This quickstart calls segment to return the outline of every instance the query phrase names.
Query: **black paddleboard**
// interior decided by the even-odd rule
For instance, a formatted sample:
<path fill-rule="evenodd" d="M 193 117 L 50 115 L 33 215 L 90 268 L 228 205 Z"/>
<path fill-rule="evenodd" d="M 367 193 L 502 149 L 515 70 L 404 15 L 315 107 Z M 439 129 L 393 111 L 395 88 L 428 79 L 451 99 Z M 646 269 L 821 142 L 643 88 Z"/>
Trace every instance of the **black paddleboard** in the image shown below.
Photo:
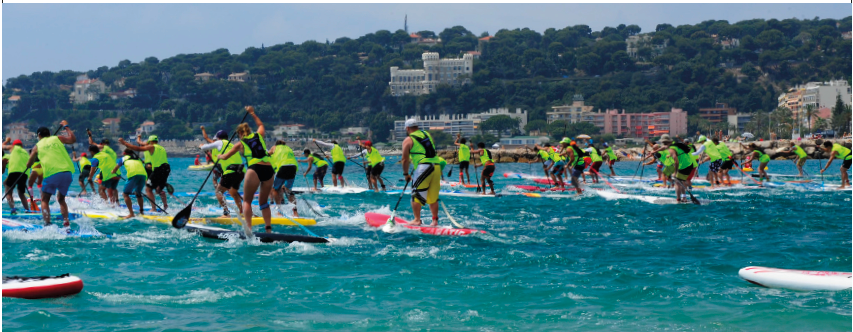
<path fill-rule="evenodd" d="M 326 243 L 330 242 L 325 238 L 291 234 L 269 233 L 258 232 L 253 234 L 263 243 L 278 242 L 283 242 Z M 188 231 L 199 233 L 206 238 L 222 240 L 232 237 L 239 237 L 241 240 L 246 238 L 244 232 L 230 230 L 222 228 L 199 225 L 191 224 L 182 227 Z"/>

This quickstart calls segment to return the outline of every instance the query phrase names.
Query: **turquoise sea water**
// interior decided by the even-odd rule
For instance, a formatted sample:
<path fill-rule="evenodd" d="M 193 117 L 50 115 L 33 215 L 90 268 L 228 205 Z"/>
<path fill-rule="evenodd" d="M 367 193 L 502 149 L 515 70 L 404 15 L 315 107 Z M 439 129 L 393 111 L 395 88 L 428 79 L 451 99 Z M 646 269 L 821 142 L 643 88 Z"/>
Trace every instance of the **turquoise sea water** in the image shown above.
<path fill-rule="evenodd" d="M 46 300 L 3 299 L 3 329 L 22 331 L 111 330 L 471 330 L 851 330 L 851 292 L 803 292 L 761 288 L 738 278 L 738 269 L 752 265 L 811 270 L 851 271 L 851 192 L 822 191 L 791 186 L 771 189 L 694 192 L 706 205 L 655 205 L 633 200 L 606 200 L 592 193 L 579 198 L 534 198 L 512 195 L 496 198 L 443 197 L 460 224 L 488 231 L 487 235 L 463 238 L 440 237 L 411 233 L 388 234 L 365 225 L 363 214 L 370 211 L 389 213 L 398 196 L 370 193 L 352 195 L 303 195 L 322 206 L 330 218 L 319 218 L 313 232 L 338 239 L 330 244 L 254 244 L 243 241 L 215 241 L 153 222 L 82 219 L 76 223 L 116 235 L 108 239 L 63 238 L 44 234 L 3 234 L 2 275 L 56 275 L 64 273 L 80 276 L 86 285 L 82 293 L 71 297 Z M 172 159 L 171 183 L 180 191 L 194 191 L 207 173 L 184 171 L 193 159 Z M 526 180 L 502 178 L 504 172 L 542 173 L 538 165 L 498 164 L 495 182 L 501 192 L 507 184 L 533 184 Z M 773 161 L 769 173 L 794 174 L 793 162 Z M 365 186 L 363 174 L 352 163 L 347 167 L 348 179 Z M 632 175 L 637 163 L 617 163 L 617 174 Z M 401 177 L 399 166 L 390 164 L 384 176 L 394 181 Z M 838 163 L 831 166 L 826 181 L 837 183 Z M 405 199 L 399 215 L 410 220 L 412 214 Z M 298 228 L 276 227 L 275 231 L 302 234 Z M 668 191 L 646 189 L 646 194 L 674 196 Z M 817 174 L 817 161 L 809 161 L 807 172 Z M 211 198 L 201 198 L 200 206 L 215 205 Z M 654 168 L 645 168 L 645 176 L 653 175 Z M 301 205 L 303 216 L 313 215 Z"/>

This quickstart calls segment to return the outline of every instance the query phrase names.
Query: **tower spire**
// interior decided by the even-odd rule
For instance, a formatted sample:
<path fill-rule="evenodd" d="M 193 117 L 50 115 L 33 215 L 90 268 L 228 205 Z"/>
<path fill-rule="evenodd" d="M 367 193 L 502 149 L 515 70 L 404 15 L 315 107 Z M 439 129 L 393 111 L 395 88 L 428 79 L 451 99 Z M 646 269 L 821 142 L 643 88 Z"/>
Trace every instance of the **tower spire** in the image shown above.
<path fill-rule="evenodd" d="M 406 13 L 404 20 L 404 31 L 408 34 L 407 16 L 407 15 Z"/>

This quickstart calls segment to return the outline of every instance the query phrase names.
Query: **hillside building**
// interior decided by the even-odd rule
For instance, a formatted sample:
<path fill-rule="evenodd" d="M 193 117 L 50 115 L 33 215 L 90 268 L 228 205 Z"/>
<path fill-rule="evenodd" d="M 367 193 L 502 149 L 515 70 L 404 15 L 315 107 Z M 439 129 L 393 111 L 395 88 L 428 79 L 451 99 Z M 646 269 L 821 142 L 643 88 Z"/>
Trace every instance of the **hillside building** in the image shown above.
<path fill-rule="evenodd" d="M 457 85 L 470 83 L 470 78 L 473 72 L 473 54 L 465 54 L 462 58 L 440 59 L 438 53 L 432 52 L 425 52 L 422 56 L 424 69 L 420 69 L 402 70 L 395 66 L 390 68 L 390 80 L 389 84 L 391 95 L 396 96 L 428 94 L 435 91 L 436 87 L 440 84 L 444 84 Z"/>
<path fill-rule="evenodd" d="M 735 115 L 737 114 L 737 109 L 729 106 L 725 103 L 717 103 L 715 107 L 707 108 L 699 108 L 699 113 L 700 117 L 712 123 L 727 122 L 728 120 L 728 116 Z"/>
<path fill-rule="evenodd" d="M 676 135 L 687 135 L 687 113 L 680 109 L 676 108 L 672 108 L 670 112 L 634 113 L 626 113 L 624 109 L 620 112 L 615 109 L 609 109 L 603 112 L 599 111 L 594 113 L 591 112 L 582 114 L 582 121 L 593 123 L 595 126 L 601 129 L 601 134 L 611 134 L 619 136 L 641 138 L 646 137 L 659 136 L 663 134 Z"/>
<path fill-rule="evenodd" d="M 549 124 L 555 121 L 567 121 L 571 123 L 581 122 L 581 114 L 592 112 L 593 106 L 585 105 L 584 100 L 582 95 L 574 95 L 572 105 L 553 106 L 552 111 L 546 113 L 547 121 Z"/>
<path fill-rule="evenodd" d="M 491 109 L 487 112 L 472 114 L 443 114 L 436 116 L 425 116 L 417 118 L 420 129 L 427 130 L 441 130 L 455 137 L 456 133 L 461 133 L 463 137 L 471 137 L 480 133 L 479 127 L 481 123 L 494 116 L 501 115 L 505 115 L 518 120 L 519 124 L 518 130 L 522 132 L 527 123 L 528 112 L 518 108 L 513 112 L 506 108 L 499 108 L 497 109 Z M 400 141 L 407 137 L 405 129 L 405 120 L 397 120 L 394 124 L 394 128 L 391 132 L 391 140 Z M 501 134 L 509 135 L 512 134 L 508 131 Z"/>
<path fill-rule="evenodd" d="M 97 100 L 101 94 L 106 93 L 106 84 L 98 79 L 89 79 L 87 75 L 79 75 L 74 85 L 73 91 L 71 94 L 71 98 L 74 103 L 79 104 L 85 103 L 91 101 Z"/>

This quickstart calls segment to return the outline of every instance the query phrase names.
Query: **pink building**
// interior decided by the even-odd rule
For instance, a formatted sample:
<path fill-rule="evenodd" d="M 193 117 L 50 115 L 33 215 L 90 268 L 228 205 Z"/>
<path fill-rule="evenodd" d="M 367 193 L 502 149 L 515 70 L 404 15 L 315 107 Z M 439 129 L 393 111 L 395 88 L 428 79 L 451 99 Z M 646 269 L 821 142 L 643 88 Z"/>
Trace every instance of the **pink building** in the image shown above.
<path fill-rule="evenodd" d="M 659 136 L 665 133 L 672 135 L 687 135 L 687 113 L 680 109 L 672 108 L 670 112 L 638 113 L 626 113 L 624 109 L 620 113 L 619 110 L 611 109 L 604 112 L 599 111 L 595 113 L 590 112 L 583 115 L 582 121 L 590 122 L 602 129 L 602 134 L 613 134 L 618 136 L 643 138 L 646 137 Z"/>

